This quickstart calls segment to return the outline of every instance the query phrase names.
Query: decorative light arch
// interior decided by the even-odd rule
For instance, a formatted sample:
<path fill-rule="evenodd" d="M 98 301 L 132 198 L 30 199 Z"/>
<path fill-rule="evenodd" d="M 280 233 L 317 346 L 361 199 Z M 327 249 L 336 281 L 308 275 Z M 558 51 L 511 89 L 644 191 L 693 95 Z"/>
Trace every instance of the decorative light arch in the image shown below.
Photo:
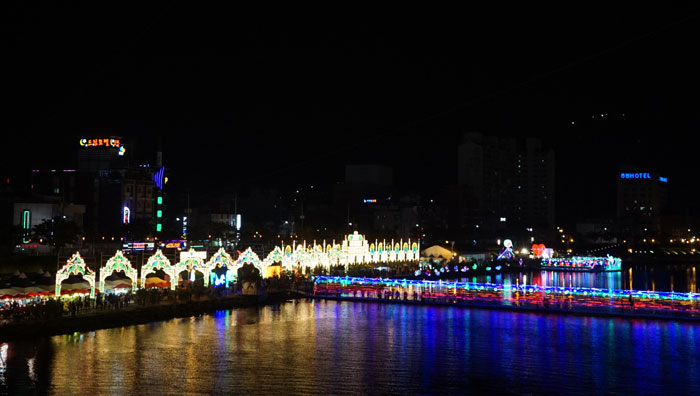
<path fill-rule="evenodd" d="M 281 263 L 282 267 L 288 270 L 292 270 L 292 260 L 288 259 L 284 254 L 282 250 L 279 246 L 276 246 L 266 257 L 263 261 L 264 268 L 266 268 L 278 262 Z"/>
<path fill-rule="evenodd" d="M 171 264 L 168 258 L 164 255 L 160 249 L 157 249 L 155 253 L 149 258 L 146 264 L 141 267 L 141 287 L 145 289 L 146 279 L 146 275 L 160 269 L 170 276 L 170 286 L 171 290 L 175 290 L 177 283 L 177 273 L 175 273 L 174 268 Z"/>
<path fill-rule="evenodd" d="M 292 255 L 294 262 L 300 264 L 298 265 L 304 266 L 308 265 L 306 261 L 307 259 L 307 255 L 306 253 L 303 245 L 299 244 L 300 245 L 297 245 L 295 250 Z"/>
<path fill-rule="evenodd" d="M 132 266 L 130 262 L 123 254 L 122 250 L 117 250 L 115 255 L 108 260 L 104 267 L 100 268 L 100 274 L 99 289 L 101 293 L 105 292 L 105 279 L 114 272 L 124 271 L 127 277 L 131 279 L 132 283 L 132 291 L 135 292 L 138 286 L 138 277 L 137 270 Z"/>
<path fill-rule="evenodd" d="M 257 254 L 249 247 L 242 253 L 240 255 L 234 264 L 234 268 L 236 271 L 240 268 L 245 264 L 250 264 L 259 270 L 261 276 L 265 277 L 264 267 L 263 262 L 259 258 Z"/>
<path fill-rule="evenodd" d="M 56 274 L 56 284 L 55 293 L 57 297 L 60 297 L 61 287 L 63 281 L 67 279 L 71 275 L 82 275 L 83 279 L 87 281 L 90 285 L 90 298 L 95 298 L 95 272 L 88 268 L 79 253 L 77 251 Z"/>
<path fill-rule="evenodd" d="M 218 286 L 222 284 L 221 280 L 216 277 L 213 271 L 216 268 L 220 268 L 224 267 L 227 269 L 224 280 L 226 287 L 230 283 L 235 281 L 234 264 L 235 263 L 231 256 L 221 247 L 210 259 L 206 264 L 210 272 L 210 282 Z"/>
<path fill-rule="evenodd" d="M 192 254 L 191 255 L 173 266 L 175 272 L 176 278 L 183 271 L 195 270 L 200 271 L 203 275 L 203 283 L 206 288 L 209 284 L 209 279 L 212 267 L 211 269 L 208 264 L 204 260 Z M 194 249 L 190 249 L 188 253 L 195 253 Z"/>

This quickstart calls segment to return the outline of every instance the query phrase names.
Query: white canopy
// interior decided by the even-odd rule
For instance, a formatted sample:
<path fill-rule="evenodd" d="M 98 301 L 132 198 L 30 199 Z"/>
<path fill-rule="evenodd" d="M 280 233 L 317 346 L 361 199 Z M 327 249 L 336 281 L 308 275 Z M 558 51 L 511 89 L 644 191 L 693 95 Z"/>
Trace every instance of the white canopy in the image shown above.
<path fill-rule="evenodd" d="M 421 257 L 428 257 L 432 256 L 437 259 L 442 258 L 449 260 L 454 256 L 452 251 L 443 247 L 439 245 L 434 245 L 426 249 L 421 252 Z"/>

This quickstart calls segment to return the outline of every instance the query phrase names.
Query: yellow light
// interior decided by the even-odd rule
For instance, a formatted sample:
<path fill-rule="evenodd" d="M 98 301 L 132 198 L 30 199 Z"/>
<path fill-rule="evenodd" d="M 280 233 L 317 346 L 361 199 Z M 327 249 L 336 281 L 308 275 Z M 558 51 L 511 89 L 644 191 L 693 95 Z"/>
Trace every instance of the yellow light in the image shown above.
<path fill-rule="evenodd" d="M 559 229 L 559 232 L 562 233 L 563 233 L 563 229 Z"/>
<path fill-rule="evenodd" d="M 632 249 L 630 247 L 628 250 L 629 253 L 632 253 Z"/>
<path fill-rule="evenodd" d="M 653 244 L 655 241 L 655 239 L 652 238 L 651 241 Z"/>
<path fill-rule="evenodd" d="M 570 242 L 574 242 L 574 239 L 572 238 L 571 237 Z"/>
<path fill-rule="evenodd" d="M 82 238 L 83 242 L 85 239 L 84 235 Z"/>
<path fill-rule="evenodd" d="M 167 184 L 168 182 L 168 177 L 165 177 L 164 180 L 164 184 Z"/>

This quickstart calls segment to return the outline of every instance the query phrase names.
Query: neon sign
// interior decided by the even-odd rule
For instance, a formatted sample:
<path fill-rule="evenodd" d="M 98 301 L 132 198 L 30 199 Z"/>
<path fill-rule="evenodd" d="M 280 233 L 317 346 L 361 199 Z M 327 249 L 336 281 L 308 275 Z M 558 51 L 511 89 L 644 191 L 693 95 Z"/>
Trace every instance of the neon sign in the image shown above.
<path fill-rule="evenodd" d="M 621 179 L 651 179 L 650 173 L 621 173 Z"/>
<path fill-rule="evenodd" d="M 119 139 L 103 138 L 92 139 L 88 139 L 82 138 L 79 142 L 81 146 L 86 147 L 113 147 L 117 148 L 122 147 Z"/>
<path fill-rule="evenodd" d="M 363 199 L 363 203 L 375 203 L 378 201 L 375 199 Z"/>
<path fill-rule="evenodd" d="M 28 210 L 24 210 L 22 214 L 22 227 L 24 231 L 22 241 L 23 243 L 27 243 L 30 241 L 29 238 L 29 231 L 31 228 L 31 212 Z"/>
<path fill-rule="evenodd" d="M 661 177 L 660 175 L 659 180 L 660 182 L 667 183 L 668 181 L 669 180 L 665 177 Z"/>
<path fill-rule="evenodd" d="M 154 242 L 127 242 L 122 245 L 124 249 L 139 250 L 152 250 L 156 247 Z"/>
<path fill-rule="evenodd" d="M 129 224 L 130 222 L 130 209 L 126 206 L 124 206 L 123 211 L 123 223 L 125 224 Z"/>
<path fill-rule="evenodd" d="M 164 173 L 164 167 L 162 167 L 154 174 L 153 179 L 157 187 L 161 190 L 163 189 Z"/>

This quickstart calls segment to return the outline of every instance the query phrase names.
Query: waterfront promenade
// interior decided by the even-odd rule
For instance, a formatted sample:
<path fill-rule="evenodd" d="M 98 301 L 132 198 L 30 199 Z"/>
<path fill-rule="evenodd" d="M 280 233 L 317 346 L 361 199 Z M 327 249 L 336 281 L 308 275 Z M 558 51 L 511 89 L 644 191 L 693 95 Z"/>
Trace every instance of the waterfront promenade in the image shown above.
<path fill-rule="evenodd" d="M 372 301 L 388 303 L 441 305 L 473 307 L 536 312 L 581 314 L 588 315 L 700 321 L 700 293 L 683 293 L 583 288 L 545 287 L 534 285 L 512 285 L 477 283 L 387 279 L 375 278 L 317 277 L 313 294 L 315 298 L 356 301 Z"/>

